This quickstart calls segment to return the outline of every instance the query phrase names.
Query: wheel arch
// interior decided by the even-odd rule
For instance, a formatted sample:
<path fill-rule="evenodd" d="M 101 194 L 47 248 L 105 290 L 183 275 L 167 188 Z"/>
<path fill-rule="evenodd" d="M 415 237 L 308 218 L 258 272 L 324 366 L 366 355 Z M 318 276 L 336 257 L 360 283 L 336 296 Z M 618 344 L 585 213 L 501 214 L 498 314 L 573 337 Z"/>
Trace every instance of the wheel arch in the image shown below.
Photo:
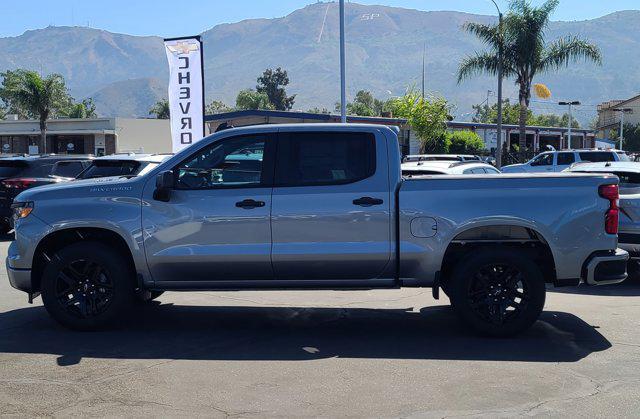
<path fill-rule="evenodd" d="M 57 251 L 69 245 L 84 241 L 89 241 L 102 243 L 107 245 L 122 255 L 135 281 L 136 275 L 136 267 L 132 251 L 124 237 L 119 233 L 110 229 L 98 227 L 71 227 L 63 229 L 52 231 L 40 240 L 34 252 L 31 274 L 31 280 L 34 291 L 40 291 L 41 287 L 41 280 L 46 264 L 51 261 Z"/>
<path fill-rule="evenodd" d="M 546 283 L 557 283 L 555 260 L 552 249 L 544 235 L 537 229 L 526 223 L 502 224 L 483 223 L 458 230 L 453 238 L 449 243 L 444 254 L 440 274 L 440 280 L 444 285 L 450 277 L 456 263 L 470 254 L 481 249 L 492 248 L 497 249 L 502 248 L 519 249 L 538 262 Z"/>

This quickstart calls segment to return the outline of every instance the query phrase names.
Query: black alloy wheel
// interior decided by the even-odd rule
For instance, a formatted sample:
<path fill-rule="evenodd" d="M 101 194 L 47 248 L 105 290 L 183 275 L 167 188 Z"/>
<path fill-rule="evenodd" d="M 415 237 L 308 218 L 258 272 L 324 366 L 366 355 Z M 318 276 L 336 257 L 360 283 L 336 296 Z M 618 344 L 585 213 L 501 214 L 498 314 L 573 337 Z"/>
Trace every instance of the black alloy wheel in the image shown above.
<path fill-rule="evenodd" d="M 61 307 L 70 314 L 79 318 L 88 318 L 98 316 L 107 310 L 113 299 L 114 284 L 106 268 L 99 263 L 89 259 L 79 259 L 70 262 L 59 271 L 55 283 L 57 300 Z"/>
<path fill-rule="evenodd" d="M 454 309 L 463 322 L 480 334 L 498 337 L 510 336 L 528 329 L 539 317 L 544 307 L 546 290 L 544 278 L 539 267 L 532 258 L 535 254 L 522 249 L 513 249 L 496 247 L 476 250 L 473 254 L 462 258 L 457 264 L 446 284 L 448 296 Z"/>
<path fill-rule="evenodd" d="M 500 325 L 514 321 L 519 316 L 526 311 L 530 297 L 528 288 L 520 271 L 512 265 L 504 264 L 489 264 L 478 269 L 473 278 L 469 283 L 468 294 L 469 305 L 475 311 L 478 316 L 486 321 L 496 325 Z"/>
<path fill-rule="evenodd" d="M 41 291 L 44 305 L 50 315 L 63 326 L 77 330 L 97 330 L 116 323 L 116 321 L 127 316 L 134 305 L 135 295 L 135 272 L 124 254 L 113 247 L 99 242 L 84 241 L 69 245 L 57 251 L 45 268 L 41 278 Z"/>

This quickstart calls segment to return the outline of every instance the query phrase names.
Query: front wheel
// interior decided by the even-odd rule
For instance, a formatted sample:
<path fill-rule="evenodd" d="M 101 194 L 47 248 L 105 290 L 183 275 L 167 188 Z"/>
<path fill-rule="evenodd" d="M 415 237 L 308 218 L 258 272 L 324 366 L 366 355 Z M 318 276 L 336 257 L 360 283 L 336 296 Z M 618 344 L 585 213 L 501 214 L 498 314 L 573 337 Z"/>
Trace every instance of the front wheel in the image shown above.
<path fill-rule="evenodd" d="M 83 242 L 69 245 L 56 253 L 43 272 L 41 290 L 44 305 L 51 316 L 65 327 L 78 330 L 95 330 L 108 326 L 127 313 L 132 306 L 134 298 L 134 282 L 129 268 L 121 255 L 105 245 L 95 242 Z"/>
<path fill-rule="evenodd" d="M 479 252 L 461 262 L 454 271 L 448 284 L 452 306 L 461 319 L 479 333 L 497 337 L 510 336 L 528 329 L 539 317 L 544 307 L 546 290 L 543 276 L 537 265 L 517 250 L 501 249 L 488 249 Z"/>

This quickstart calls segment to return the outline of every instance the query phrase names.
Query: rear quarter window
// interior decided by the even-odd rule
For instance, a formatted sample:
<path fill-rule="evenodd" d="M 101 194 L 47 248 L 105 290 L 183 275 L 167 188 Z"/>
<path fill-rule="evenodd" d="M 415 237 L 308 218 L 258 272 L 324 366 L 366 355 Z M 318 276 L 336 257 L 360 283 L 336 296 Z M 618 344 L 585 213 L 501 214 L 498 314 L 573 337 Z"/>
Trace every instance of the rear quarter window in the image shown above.
<path fill-rule="evenodd" d="M 608 152 L 602 151 L 604 152 L 583 152 L 579 153 L 580 160 L 584 162 L 608 162 L 616 160 L 614 156 L 613 152 Z"/>

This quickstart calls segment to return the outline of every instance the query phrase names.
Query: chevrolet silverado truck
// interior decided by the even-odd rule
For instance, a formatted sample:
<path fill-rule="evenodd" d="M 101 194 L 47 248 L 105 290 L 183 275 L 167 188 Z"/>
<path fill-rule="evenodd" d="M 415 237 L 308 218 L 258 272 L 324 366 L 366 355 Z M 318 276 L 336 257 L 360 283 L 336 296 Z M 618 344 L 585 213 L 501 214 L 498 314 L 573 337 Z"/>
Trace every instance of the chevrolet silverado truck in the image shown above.
<path fill-rule="evenodd" d="M 20 194 L 14 203 L 15 239 L 10 245 L 6 262 L 10 283 L 33 299 L 40 294 L 51 317 L 69 328 L 84 330 L 98 329 L 136 312 L 129 310 L 136 302 L 150 301 L 165 291 L 301 289 L 359 290 L 430 286 L 436 299 L 443 289 L 460 318 L 478 332 L 498 337 L 522 332 L 534 323 L 544 308 L 546 285 L 611 284 L 625 280 L 628 253 L 617 248 L 618 208 L 618 177 L 606 174 L 580 174 L 421 176 L 403 179 L 397 133 L 380 125 L 303 124 L 258 126 L 225 130 L 199 141 L 142 176 L 85 180 L 31 189 Z"/>

